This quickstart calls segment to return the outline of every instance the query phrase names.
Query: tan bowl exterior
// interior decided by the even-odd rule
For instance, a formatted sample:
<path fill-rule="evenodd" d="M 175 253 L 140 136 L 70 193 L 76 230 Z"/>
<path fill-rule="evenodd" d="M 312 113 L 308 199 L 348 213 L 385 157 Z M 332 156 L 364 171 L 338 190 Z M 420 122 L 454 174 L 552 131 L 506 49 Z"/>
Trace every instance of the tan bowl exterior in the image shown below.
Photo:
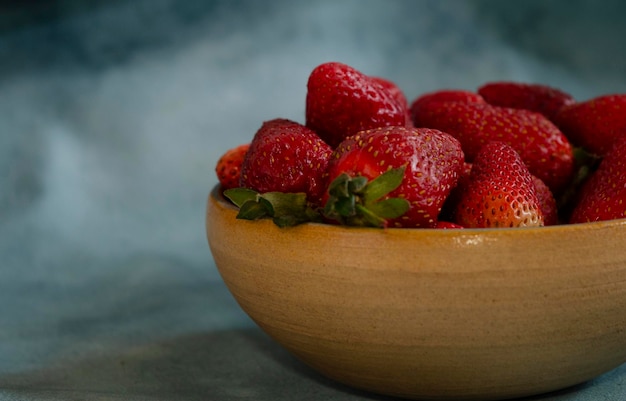
<path fill-rule="evenodd" d="M 312 224 L 280 229 L 269 220 L 251 221 L 236 220 L 236 209 L 222 199 L 217 188 L 209 196 L 206 220 L 208 241 L 219 272 L 239 305 L 267 334 L 307 364 L 328 377 L 344 384 L 378 393 L 416 399 L 443 400 L 487 400 L 511 398 L 547 392 L 586 381 L 626 362 L 626 219 L 607 222 L 537 228 L 440 230 L 426 229 L 365 229 Z"/>

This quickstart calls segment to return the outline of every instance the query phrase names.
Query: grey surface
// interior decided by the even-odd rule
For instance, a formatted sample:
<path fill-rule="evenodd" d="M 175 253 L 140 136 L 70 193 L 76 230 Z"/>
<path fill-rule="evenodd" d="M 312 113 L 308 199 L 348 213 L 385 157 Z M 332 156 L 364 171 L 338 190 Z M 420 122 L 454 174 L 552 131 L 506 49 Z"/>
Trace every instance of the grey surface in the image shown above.
<path fill-rule="evenodd" d="M 216 181 L 212 169 L 222 151 L 249 140 L 262 121 L 279 116 L 303 121 L 306 77 L 312 68 L 323 61 L 340 60 L 371 74 L 395 79 L 411 98 L 424 91 L 445 87 L 474 89 L 487 80 L 511 79 L 549 83 L 567 90 L 580 99 L 608 92 L 626 92 L 623 5 L 620 1 L 524 1 L 341 1 L 296 2 L 129 0 L 83 2 L 69 0 L 0 6 L 0 367 L 0 400 L 332 400 L 383 399 L 330 382 L 301 364 L 263 334 L 237 306 L 220 280 L 203 235 L 205 198 Z M 625 365 L 588 383 L 532 400 L 626 400 L 626 369 Z"/>

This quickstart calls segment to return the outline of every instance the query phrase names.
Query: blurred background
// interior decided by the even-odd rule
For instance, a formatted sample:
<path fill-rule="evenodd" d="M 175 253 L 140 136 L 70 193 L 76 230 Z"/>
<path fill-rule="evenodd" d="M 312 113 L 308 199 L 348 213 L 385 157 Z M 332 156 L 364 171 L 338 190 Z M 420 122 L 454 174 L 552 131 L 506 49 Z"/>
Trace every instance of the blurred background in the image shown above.
<path fill-rule="evenodd" d="M 26 0 L 0 3 L 0 385 L 17 380 L 12 374 L 64 360 L 224 326 L 250 324 L 226 295 L 216 304 L 211 291 L 225 294 L 204 237 L 205 197 L 217 181 L 213 170 L 219 156 L 227 149 L 248 141 L 263 121 L 281 116 L 303 122 L 307 75 L 318 63 L 340 60 L 366 73 L 394 80 L 411 100 L 426 91 L 444 88 L 474 89 L 490 80 L 512 80 L 550 84 L 583 99 L 610 92 L 626 92 L 625 3 L 619 0 L 527 0 L 519 3 L 494 0 L 345 0 L 341 1 L 163 0 Z"/>

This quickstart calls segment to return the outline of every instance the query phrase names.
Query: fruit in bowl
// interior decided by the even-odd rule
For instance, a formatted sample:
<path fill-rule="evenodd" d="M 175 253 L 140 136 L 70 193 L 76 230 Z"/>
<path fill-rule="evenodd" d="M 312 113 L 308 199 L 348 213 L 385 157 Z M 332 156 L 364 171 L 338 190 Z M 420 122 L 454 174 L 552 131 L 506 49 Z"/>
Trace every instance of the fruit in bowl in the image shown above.
<path fill-rule="evenodd" d="M 271 337 L 318 372 L 348 385 L 378 393 L 417 399 L 483 400 L 513 398 L 550 391 L 586 381 L 626 362 L 626 137 L 619 118 L 613 115 L 603 125 L 587 104 L 546 86 L 510 83 L 490 83 L 484 91 L 446 90 L 420 95 L 410 105 L 393 82 L 365 75 L 342 63 L 327 63 L 313 70 L 308 83 L 305 124 L 279 118 L 263 123 L 244 152 L 232 152 L 218 163 L 216 170 L 226 178 L 209 195 L 206 218 L 207 240 L 221 276 L 243 310 Z M 612 113 L 626 96 L 616 95 L 600 102 Z M 602 135 L 586 133 L 585 128 L 603 126 Z M 594 148 L 582 146 L 595 138 L 603 144 Z M 567 136 L 573 122 L 580 122 L 574 136 Z"/>

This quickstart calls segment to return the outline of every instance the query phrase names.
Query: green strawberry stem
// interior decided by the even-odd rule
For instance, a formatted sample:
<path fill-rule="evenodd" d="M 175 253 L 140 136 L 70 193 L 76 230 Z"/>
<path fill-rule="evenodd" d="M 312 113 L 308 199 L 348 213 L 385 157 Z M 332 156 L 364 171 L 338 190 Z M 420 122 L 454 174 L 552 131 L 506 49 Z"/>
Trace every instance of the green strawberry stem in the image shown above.
<path fill-rule="evenodd" d="M 356 226 L 387 227 L 388 220 L 400 217 L 410 209 L 410 204 L 406 199 L 398 198 L 381 199 L 399 187 L 402 182 L 406 166 L 391 169 L 372 180 L 368 182 L 367 178 L 362 176 L 352 177 L 345 173 L 340 175 L 330 184 L 328 192 L 329 198 L 324 208 L 323 213 L 326 218 L 337 221 L 344 225 Z"/>
<path fill-rule="evenodd" d="M 280 227 L 286 227 L 293 226 L 307 222 L 317 221 L 321 221 L 321 217 L 318 212 L 312 209 L 307 201 L 305 193 L 291 193 L 273 192 L 261 193 L 245 188 L 232 188 L 224 191 L 224 196 L 233 202 L 240 209 L 237 215 L 237 219 L 256 220 L 263 218 L 271 218 L 276 225 Z"/>

